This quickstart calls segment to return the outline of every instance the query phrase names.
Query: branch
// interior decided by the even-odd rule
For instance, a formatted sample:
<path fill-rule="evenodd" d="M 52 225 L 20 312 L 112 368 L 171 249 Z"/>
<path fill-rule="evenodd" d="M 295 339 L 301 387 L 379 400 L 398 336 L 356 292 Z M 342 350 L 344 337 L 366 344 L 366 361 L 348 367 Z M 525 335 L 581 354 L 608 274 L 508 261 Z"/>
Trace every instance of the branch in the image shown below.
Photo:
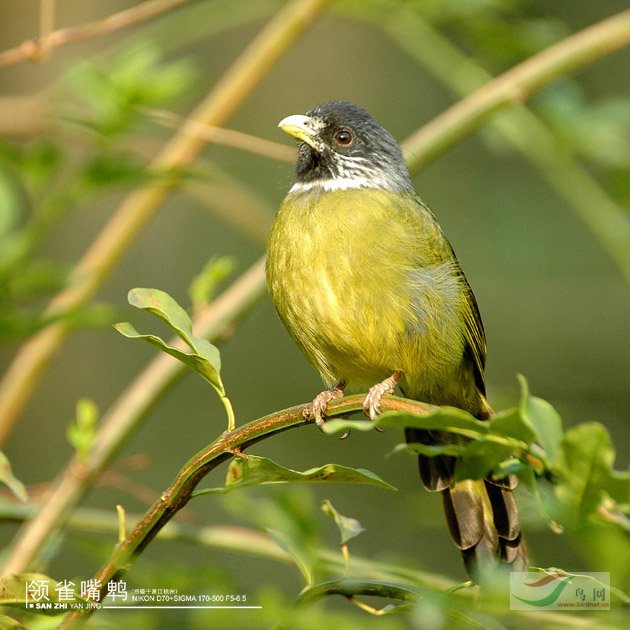
<path fill-rule="evenodd" d="M 226 431 L 216 440 L 189 460 L 180 471 L 172 484 L 150 508 L 128 537 L 117 545 L 111 557 L 95 576 L 102 586 L 101 597 L 106 595 L 108 582 L 119 578 L 173 516 L 186 505 L 199 482 L 212 470 L 222 463 L 232 458 L 236 452 L 241 452 L 256 443 L 286 430 L 305 426 L 313 423 L 305 418 L 304 413 L 310 407 L 310 403 L 286 409 L 264 417 L 230 431 Z M 345 416 L 362 410 L 364 394 L 356 394 L 330 403 L 326 414 L 330 418 Z M 429 414 L 435 407 L 429 405 L 387 395 L 382 401 L 381 410 L 410 411 L 423 415 Z M 83 623 L 92 611 L 87 610 L 80 613 L 73 613 L 67 617 L 62 627 L 67 628 Z"/>
<path fill-rule="evenodd" d="M 203 125 L 219 126 L 229 117 L 321 10 L 326 0 L 294 0 L 283 7 L 249 44 L 189 118 Z M 53 299 L 44 313 L 45 317 L 59 317 L 83 305 L 102 284 L 116 263 L 177 183 L 173 178 L 164 178 L 137 189 L 125 199 L 74 269 L 69 286 Z M 42 372 L 69 331 L 69 325 L 62 321 L 44 329 L 25 343 L 9 367 L 0 385 L 0 444 L 5 441 L 25 403 L 33 391 Z M 193 161 L 204 146 L 204 139 L 181 128 L 154 160 L 151 167 L 158 172 L 176 172 Z"/>
<path fill-rule="evenodd" d="M 607 54 L 630 44 L 630 9 L 602 21 L 566 38 L 524 61 L 464 98 L 422 127 L 405 141 L 405 149 L 410 152 L 409 166 L 413 169 L 422 167 L 447 147 L 469 134 L 491 116 L 501 110 L 521 104 L 544 85 Z M 465 82 L 488 81 L 491 77 L 475 64 L 475 70 Z M 399 35 L 407 37 L 407 30 Z M 395 32 L 391 25 L 387 30 Z"/>
<path fill-rule="evenodd" d="M 52 25 L 52 6 L 49 0 L 42 4 L 40 34 L 39 38 L 28 40 L 13 48 L 0 52 L 0 68 L 28 60 L 35 61 L 41 60 L 43 56 L 59 46 L 109 34 L 116 31 L 156 17 L 196 0 L 149 0 L 130 8 L 110 15 L 104 19 L 77 26 L 65 28 L 50 32 L 49 29 Z"/>

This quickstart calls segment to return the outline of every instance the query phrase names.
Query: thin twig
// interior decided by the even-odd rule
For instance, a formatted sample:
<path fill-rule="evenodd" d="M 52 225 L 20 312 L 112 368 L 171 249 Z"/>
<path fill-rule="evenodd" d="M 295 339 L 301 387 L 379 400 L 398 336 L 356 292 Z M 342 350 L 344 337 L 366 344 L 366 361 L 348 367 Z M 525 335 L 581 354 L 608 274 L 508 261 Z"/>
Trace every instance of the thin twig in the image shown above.
<path fill-rule="evenodd" d="M 112 14 L 101 20 L 48 32 L 46 28 L 42 28 L 42 23 L 48 24 L 48 19 L 41 15 L 40 22 L 40 38 L 27 40 L 13 48 L 0 52 L 0 68 L 29 60 L 36 61 L 40 60 L 44 52 L 48 53 L 54 49 L 63 45 L 109 34 L 116 31 L 153 18 L 173 10 L 181 6 L 199 0 L 147 0 L 147 1 L 125 10 Z M 44 4 L 53 4 L 48 0 L 42 0 L 42 15 L 44 11 Z"/>
<path fill-rule="evenodd" d="M 157 122 L 170 128 L 179 128 L 210 143 L 232 147 L 276 160 L 292 163 L 296 157 L 296 152 L 295 148 L 238 131 L 230 129 L 202 124 L 195 120 L 187 119 L 167 110 L 145 109 L 144 111 Z"/>
<path fill-rule="evenodd" d="M 236 109 L 323 8 L 326 0 L 292 0 L 279 11 L 250 43 L 189 118 L 204 125 L 220 126 Z M 101 285 L 117 262 L 178 182 L 175 178 L 165 178 L 136 189 L 124 200 L 83 257 L 75 266 L 69 286 L 53 299 L 46 310 L 44 316 L 59 316 L 71 312 L 86 302 Z M 25 403 L 35 388 L 41 374 L 69 331 L 69 325 L 61 321 L 42 330 L 25 343 L 9 367 L 0 385 L 0 444 L 5 441 Z M 159 172 L 175 172 L 193 161 L 204 146 L 204 138 L 180 129 L 153 161 L 152 168 Z"/>

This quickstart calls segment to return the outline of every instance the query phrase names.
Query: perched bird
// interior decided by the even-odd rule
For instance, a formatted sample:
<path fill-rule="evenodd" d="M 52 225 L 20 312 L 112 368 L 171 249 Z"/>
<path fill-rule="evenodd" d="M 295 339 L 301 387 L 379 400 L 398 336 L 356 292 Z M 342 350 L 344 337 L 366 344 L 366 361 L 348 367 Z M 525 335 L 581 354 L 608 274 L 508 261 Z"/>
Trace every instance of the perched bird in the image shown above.
<path fill-rule="evenodd" d="M 277 312 L 288 331 L 329 388 L 313 400 L 316 424 L 323 425 L 327 403 L 343 395 L 345 388 L 368 390 L 363 409 L 373 419 L 378 415 L 382 396 L 398 385 L 405 396 L 437 405 L 448 405 L 465 409 L 481 420 L 492 414 L 485 396 L 484 371 L 486 352 L 485 334 L 476 300 L 452 249 L 433 214 L 415 192 L 400 147 L 393 137 L 360 107 L 344 101 L 331 101 L 315 107 L 305 115 L 289 115 L 278 124 L 281 129 L 300 141 L 296 169 L 296 181 L 280 207 L 268 241 L 267 282 Z M 473 575 L 500 560 L 517 570 L 525 570 L 527 559 L 513 493 L 514 479 L 453 481 L 454 456 L 418 457 L 422 482 L 429 491 L 441 494 L 452 539 L 462 552 L 468 572 Z M 406 441 L 437 445 L 447 439 L 441 432 L 407 429 Z"/>

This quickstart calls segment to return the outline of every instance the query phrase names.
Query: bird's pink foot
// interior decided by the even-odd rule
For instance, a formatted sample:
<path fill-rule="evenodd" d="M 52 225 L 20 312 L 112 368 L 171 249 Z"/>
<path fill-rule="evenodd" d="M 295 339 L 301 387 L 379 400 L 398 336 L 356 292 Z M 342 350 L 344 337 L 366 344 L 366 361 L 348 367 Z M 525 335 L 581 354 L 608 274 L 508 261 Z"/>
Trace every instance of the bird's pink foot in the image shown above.
<path fill-rule="evenodd" d="M 363 410 L 365 414 L 369 416 L 372 421 L 374 421 L 380 412 L 381 401 L 384 395 L 388 393 L 392 393 L 398 382 L 401 378 L 403 374 L 402 371 L 395 371 L 391 376 L 379 383 L 371 387 L 363 403 Z"/>
<path fill-rule="evenodd" d="M 305 416 L 309 418 L 314 417 L 316 424 L 321 430 L 324 424 L 328 403 L 333 400 L 343 397 L 346 384 L 344 381 L 340 381 L 334 388 L 324 391 L 317 395 L 313 401 L 312 406 L 307 408 L 305 411 Z"/>

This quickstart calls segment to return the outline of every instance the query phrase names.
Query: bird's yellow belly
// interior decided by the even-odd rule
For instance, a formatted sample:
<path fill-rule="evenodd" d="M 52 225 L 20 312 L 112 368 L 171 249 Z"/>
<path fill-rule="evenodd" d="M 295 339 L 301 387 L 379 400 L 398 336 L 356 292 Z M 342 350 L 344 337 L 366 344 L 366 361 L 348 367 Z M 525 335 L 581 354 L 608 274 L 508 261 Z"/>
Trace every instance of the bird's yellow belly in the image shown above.
<path fill-rule="evenodd" d="M 457 329 L 458 316 L 457 307 L 458 289 L 449 269 L 434 265 L 423 268 L 418 265 L 419 255 L 412 255 L 415 240 L 406 224 L 398 234 L 389 209 L 356 215 L 344 209 L 329 207 L 334 200 L 328 193 L 329 205 L 320 203 L 304 212 L 280 212 L 270 238 L 268 266 L 269 287 L 278 312 L 291 334 L 328 384 L 344 380 L 351 387 L 364 388 L 382 380 L 396 370 L 402 370 L 413 390 L 423 389 L 423 382 L 435 382 L 437 372 L 450 372 L 461 358 L 463 343 Z M 323 220 L 321 214 L 334 211 L 336 219 L 331 230 L 331 221 Z M 440 322 L 428 314 L 440 312 Z"/>

